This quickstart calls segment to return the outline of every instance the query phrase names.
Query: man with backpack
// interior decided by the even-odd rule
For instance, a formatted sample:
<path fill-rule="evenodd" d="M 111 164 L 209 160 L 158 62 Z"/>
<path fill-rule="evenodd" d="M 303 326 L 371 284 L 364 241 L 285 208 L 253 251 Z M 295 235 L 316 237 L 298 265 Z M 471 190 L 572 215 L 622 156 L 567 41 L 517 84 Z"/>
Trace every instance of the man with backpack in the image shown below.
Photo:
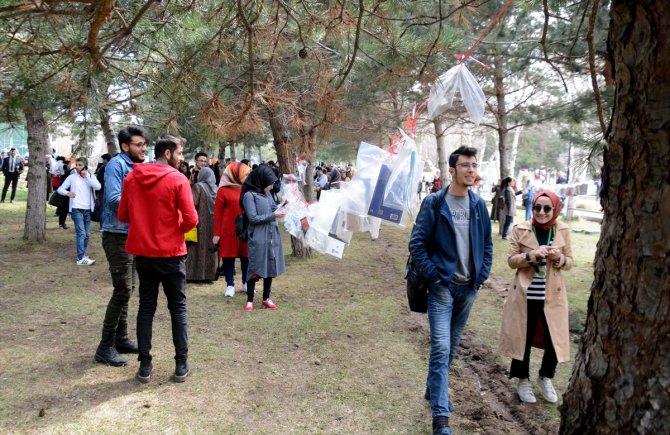
<path fill-rule="evenodd" d="M 410 238 L 409 251 L 419 271 L 428 281 L 428 318 L 430 326 L 431 345 L 425 398 L 431 402 L 433 421 L 433 434 L 451 435 L 448 421 L 453 411 L 448 394 L 448 370 L 456 354 L 460 339 L 479 288 L 488 277 L 491 268 L 493 253 L 490 218 L 484 200 L 468 188 L 476 182 L 477 170 L 476 149 L 462 146 L 451 154 L 449 160 L 449 171 L 452 177 L 452 183 L 439 191 L 428 196 L 423 202 Z"/>

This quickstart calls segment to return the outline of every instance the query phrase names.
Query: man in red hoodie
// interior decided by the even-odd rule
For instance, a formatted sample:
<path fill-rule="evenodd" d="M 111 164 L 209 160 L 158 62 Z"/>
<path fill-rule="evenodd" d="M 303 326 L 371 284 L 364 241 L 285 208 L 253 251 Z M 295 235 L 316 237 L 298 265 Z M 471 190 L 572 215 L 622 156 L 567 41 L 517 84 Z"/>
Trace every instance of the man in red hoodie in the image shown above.
<path fill-rule="evenodd" d="M 172 333 L 175 350 L 176 367 L 174 377 L 174 382 L 184 382 L 189 373 L 188 350 L 185 259 L 187 251 L 183 235 L 197 225 L 198 218 L 188 180 L 176 169 L 182 157 L 182 144 L 170 138 L 162 138 L 155 143 L 156 163 L 137 165 L 124 181 L 118 212 L 118 219 L 129 224 L 126 251 L 136 257 L 136 266 L 139 279 L 139 308 L 137 318 L 137 331 L 140 367 L 136 378 L 143 383 L 149 382 L 153 366 L 151 353 L 152 325 L 157 303 L 159 284 L 163 285 L 172 321 Z"/>

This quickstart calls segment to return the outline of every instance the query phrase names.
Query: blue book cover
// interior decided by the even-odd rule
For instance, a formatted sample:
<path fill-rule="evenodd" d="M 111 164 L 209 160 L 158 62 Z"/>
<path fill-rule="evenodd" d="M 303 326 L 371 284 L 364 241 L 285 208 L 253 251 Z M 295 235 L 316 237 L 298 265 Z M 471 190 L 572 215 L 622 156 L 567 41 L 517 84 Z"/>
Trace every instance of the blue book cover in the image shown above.
<path fill-rule="evenodd" d="M 383 205 L 385 191 L 392 171 L 391 167 L 385 164 L 381 166 L 377 182 L 372 198 L 368 212 L 369 215 L 383 219 L 394 223 L 399 224 L 401 220 L 403 212 L 402 208 L 391 207 Z"/>

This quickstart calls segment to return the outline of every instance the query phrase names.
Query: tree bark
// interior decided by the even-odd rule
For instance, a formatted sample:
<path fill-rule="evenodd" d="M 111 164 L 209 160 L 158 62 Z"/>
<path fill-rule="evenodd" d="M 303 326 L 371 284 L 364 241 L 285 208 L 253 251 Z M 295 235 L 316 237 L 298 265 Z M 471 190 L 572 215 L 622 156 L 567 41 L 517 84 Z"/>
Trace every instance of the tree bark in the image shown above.
<path fill-rule="evenodd" d="M 666 0 L 614 0 L 611 6 L 608 53 L 613 62 L 615 85 L 615 102 L 604 159 L 602 198 L 604 213 L 602 232 L 595 258 L 595 275 L 588 307 L 586 327 L 561 410 L 562 418 L 560 433 L 565 434 L 653 434 L 670 433 L 670 227 L 667 223 L 670 211 L 670 4 Z"/>
<path fill-rule="evenodd" d="M 516 168 L 515 168 L 518 149 L 518 145 L 520 137 L 523 127 L 519 127 L 514 130 L 514 135 L 511 149 L 509 165 L 509 174 L 513 177 L 516 172 Z"/>
<path fill-rule="evenodd" d="M 42 242 L 46 237 L 46 207 L 47 179 L 45 157 L 51 150 L 50 143 L 47 132 L 47 124 L 44 118 L 42 108 L 29 105 L 24 108 L 26 123 L 30 166 L 27 176 L 28 195 L 23 240 Z"/>
<path fill-rule="evenodd" d="M 278 162 L 282 174 L 289 174 L 294 172 L 291 164 L 289 150 L 291 137 L 287 118 L 285 112 L 280 109 L 271 108 L 267 108 L 269 122 L 273 138 L 273 143 L 277 157 L 277 164 Z"/>
<path fill-rule="evenodd" d="M 228 143 L 228 147 L 230 148 L 230 154 L 231 162 L 234 161 L 236 161 L 235 142 L 231 140 L 226 142 Z"/>
<path fill-rule="evenodd" d="M 101 109 L 99 113 L 100 119 L 100 124 L 104 137 L 105 141 L 107 145 L 107 149 L 108 153 L 114 156 L 119 153 L 119 149 L 116 143 L 116 138 L 113 130 L 111 126 L 109 112 L 105 109 Z"/>
<path fill-rule="evenodd" d="M 219 141 L 219 147 L 217 160 L 219 161 L 221 166 L 225 163 L 225 155 L 226 143 L 223 141 Z"/>
<path fill-rule="evenodd" d="M 496 98 L 496 109 L 494 113 L 498 127 L 496 131 L 498 135 L 498 149 L 500 157 L 500 176 L 502 180 L 510 175 L 509 170 L 509 158 L 507 144 L 508 140 L 507 117 L 505 95 L 505 85 L 504 85 L 502 65 L 497 55 L 494 59 L 494 66 L 493 81 Z"/>
<path fill-rule="evenodd" d="M 449 165 L 447 152 L 446 135 L 447 125 L 443 116 L 437 116 L 434 121 L 435 134 L 436 138 L 438 162 L 438 167 L 440 171 L 440 180 L 443 187 L 448 183 L 448 171 Z"/>

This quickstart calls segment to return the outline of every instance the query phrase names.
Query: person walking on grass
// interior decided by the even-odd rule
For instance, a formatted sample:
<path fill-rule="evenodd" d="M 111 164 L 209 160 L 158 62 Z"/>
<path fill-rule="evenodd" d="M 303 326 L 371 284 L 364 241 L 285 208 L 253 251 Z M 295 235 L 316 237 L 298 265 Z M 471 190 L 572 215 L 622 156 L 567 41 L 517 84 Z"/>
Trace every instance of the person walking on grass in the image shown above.
<path fill-rule="evenodd" d="M 69 176 L 61 186 L 57 190 L 59 194 L 70 198 L 69 205 L 69 212 L 74 223 L 76 236 L 76 245 L 77 265 L 86 266 L 94 265 L 95 261 L 86 254 L 90 237 L 90 230 L 91 214 L 95 209 L 95 191 L 100 190 L 101 186 L 96 177 L 92 176 L 88 169 L 88 160 L 84 157 L 80 157 L 76 159 L 75 166 L 76 174 Z"/>
<path fill-rule="evenodd" d="M 241 206 L 249 221 L 248 236 L 248 248 L 249 262 L 247 274 L 247 302 L 244 308 L 246 312 L 254 309 L 254 296 L 256 282 L 263 277 L 263 297 L 262 304 L 265 308 L 272 309 L 279 308 L 270 299 L 272 280 L 285 272 L 285 264 L 282 240 L 277 221 L 285 216 L 284 210 L 278 206 L 270 193 L 277 179 L 275 174 L 268 166 L 260 165 L 250 173 L 242 187 L 241 198 Z"/>
<path fill-rule="evenodd" d="M 128 225 L 118 220 L 117 213 L 124 181 L 135 165 L 144 162 L 147 147 L 147 135 L 140 127 L 132 126 L 119 130 L 118 139 L 121 152 L 111 159 L 105 168 L 105 188 L 103 197 L 101 219 L 102 241 L 112 280 L 113 291 L 107 307 L 103 323 L 101 340 L 95 354 L 95 360 L 108 365 L 118 367 L 127 365 L 128 361 L 119 354 L 138 352 L 137 346 L 128 336 L 128 304 L 135 285 L 134 258 L 126 250 Z"/>
<path fill-rule="evenodd" d="M 558 399 L 551 380 L 554 376 L 558 362 L 567 362 L 570 358 L 568 307 L 567 293 L 561 272 L 570 270 L 573 265 L 569 226 L 557 221 L 561 208 L 560 198 L 552 192 L 543 191 L 536 195 L 533 202 L 533 222 L 523 222 L 515 226 L 512 231 L 508 256 L 508 265 L 516 271 L 514 284 L 503 307 L 500 347 L 502 354 L 512 359 L 509 377 L 519 379 L 517 392 L 521 401 L 529 403 L 536 402 L 529 376 L 529 367 L 531 346 L 539 347 L 544 349 L 538 380 L 544 399 L 551 403 L 556 403 Z"/>
<path fill-rule="evenodd" d="M 212 243 L 219 246 L 218 254 L 222 261 L 222 267 L 227 287 L 223 297 L 233 297 L 235 293 L 235 259 L 240 258 L 242 277 L 242 287 L 245 293 L 247 289 L 248 251 L 248 243 L 240 241 L 237 237 L 235 229 L 235 220 L 242 211 L 240 204 L 242 186 L 251 170 L 248 165 L 238 162 L 234 162 L 226 166 L 220 181 L 220 186 L 217 193 L 214 210 L 214 227 Z"/>
<path fill-rule="evenodd" d="M 475 183 L 477 175 L 476 149 L 462 146 L 449 156 L 449 169 L 452 179 L 451 184 L 424 199 L 409 240 L 409 251 L 420 272 L 429 281 L 428 304 L 428 314 L 431 344 L 425 398 L 430 401 L 433 420 L 433 434 L 450 435 L 449 420 L 453 410 L 449 397 L 449 369 L 457 352 L 461 336 L 479 288 L 489 276 L 493 255 L 490 218 L 484 200 L 468 188 Z"/>
<path fill-rule="evenodd" d="M 161 137 L 155 144 L 156 162 L 137 166 L 128 176 L 124 182 L 118 213 L 119 220 L 128 223 L 129 227 L 126 249 L 129 254 L 135 255 L 139 284 L 139 306 L 137 318 L 137 334 L 140 366 L 136 376 L 141 383 L 149 382 L 153 368 L 151 351 L 153 318 L 156 310 L 159 287 L 162 283 L 172 322 L 172 336 L 175 349 L 174 382 L 184 382 L 190 371 L 188 363 L 188 322 L 186 296 L 186 271 L 185 260 L 187 252 L 184 235 L 198 224 L 198 215 L 194 205 L 190 183 L 176 170 L 183 155 L 181 141 Z"/>

